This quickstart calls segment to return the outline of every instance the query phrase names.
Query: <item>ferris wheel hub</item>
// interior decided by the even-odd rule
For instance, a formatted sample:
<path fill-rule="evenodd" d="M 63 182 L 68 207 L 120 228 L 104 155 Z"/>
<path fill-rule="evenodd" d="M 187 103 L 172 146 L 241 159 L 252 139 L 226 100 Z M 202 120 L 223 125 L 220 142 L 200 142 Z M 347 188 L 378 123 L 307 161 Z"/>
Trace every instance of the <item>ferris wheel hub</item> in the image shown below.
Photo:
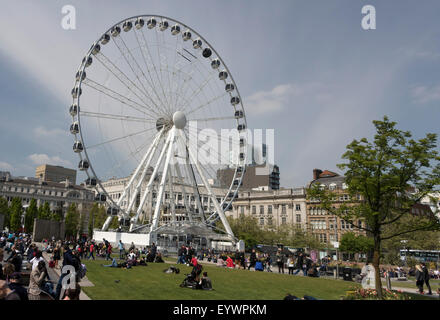
<path fill-rule="evenodd" d="M 175 127 L 179 129 L 183 129 L 186 125 L 187 122 L 185 114 L 181 111 L 176 111 L 173 115 L 173 123 Z"/>

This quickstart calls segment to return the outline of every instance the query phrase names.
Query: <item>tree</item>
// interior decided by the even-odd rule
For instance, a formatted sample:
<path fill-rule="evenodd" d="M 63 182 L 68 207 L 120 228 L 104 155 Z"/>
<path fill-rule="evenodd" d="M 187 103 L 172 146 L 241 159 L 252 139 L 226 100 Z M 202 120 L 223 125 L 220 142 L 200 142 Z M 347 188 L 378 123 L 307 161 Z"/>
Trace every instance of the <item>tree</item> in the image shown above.
<path fill-rule="evenodd" d="M 50 219 L 53 220 L 57 221 L 59 222 L 63 220 L 63 213 L 61 208 L 59 208 L 57 209 L 51 213 Z"/>
<path fill-rule="evenodd" d="M 334 208 L 332 199 L 336 196 L 333 191 L 314 185 L 309 189 L 308 196 L 319 200 L 322 208 L 338 216 L 355 227 L 368 233 L 374 240 L 373 262 L 376 276 L 375 283 L 379 298 L 382 298 L 382 288 L 379 269 L 383 241 L 421 230 L 435 230 L 440 228 L 439 219 L 433 214 L 424 214 L 414 217 L 412 210 L 421 199 L 429 194 L 438 190 L 440 182 L 440 158 L 436 150 L 437 135 L 430 133 L 418 140 L 413 139 L 410 132 L 395 129 L 396 122 L 390 122 L 386 116 L 382 121 L 373 121 L 376 131 L 373 142 L 369 142 L 366 138 L 355 140 L 347 146 L 347 150 L 342 157 L 348 162 L 337 165 L 341 170 L 345 170 L 345 181 L 351 199 L 356 199 L 359 195 L 361 200 L 342 205 L 338 208 Z M 393 225 L 392 230 L 385 228 L 389 225 Z"/>
<path fill-rule="evenodd" d="M 38 217 L 38 212 L 37 203 L 35 199 L 31 199 L 29 206 L 26 210 L 25 217 L 25 228 L 26 232 L 31 233 L 32 233 L 34 224 L 34 219 Z"/>
<path fill-rule="evenodd" d="M 11 212 L 10 225 L 11 230 L 16 231 L 18 231 L 21 227 L 21 222 L 23 210 L 22 204 L 20 198 L 15 197 L 12 201 L 10 211 Z"/>
<path fill-rule="evenodd" d="M 10 228 L 10 211 L 8 206 L 8 202 L 6 198 L 0 197 L 0 214 L 3 214 L 4 216 L 4 227 Z"/>
<path fill-rule="evenodd" d="M 72 203 L 68 208 L 65 220 L 65 233 L 66 237 L 76 237 L 78 230 L 79 219 L 79 215 L 77 209 L 76 204 Z"/>
<path fill-rule="evenodd" d="M 353 232 L 347 232 L 342 235 L 339 250 L 350 254 L 361 253 L 368 253 L 373 247 L 373 242 L 371 238 L 366 237 L 362 235 L 357 235 Z"/>
<path fill-rule="evenodd" d="M 104 223 L 107 217 L 107 215 L 105 207 L 98 204 L 99 203 L 94 203 L 91 209 L 89 214 L 88 229 L 88 233 L 89 237 L 93 237 L 93 229 L 99 227 L 101 227 Z"/>
<path fill-rule="evenodd" d="M 47 202 L 45 202 L 44 205 L 40 206 L 38 210 L 38 218 L 41 219 L 47 220 L 51 220 L 52 216 L 52 214 L 50 208 L 50 204 Z"/>

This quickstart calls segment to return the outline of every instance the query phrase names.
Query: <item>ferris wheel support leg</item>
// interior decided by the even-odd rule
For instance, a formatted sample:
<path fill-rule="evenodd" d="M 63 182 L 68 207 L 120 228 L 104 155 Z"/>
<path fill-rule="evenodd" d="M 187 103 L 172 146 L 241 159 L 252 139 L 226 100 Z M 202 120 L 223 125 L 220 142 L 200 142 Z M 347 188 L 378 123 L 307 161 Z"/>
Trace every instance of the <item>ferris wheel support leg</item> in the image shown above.
<path fill-rule="evenodd" d="M 173 149 L 175 134 L 175 128 L 174 126 L 170 129 L 170 133 L 169 133 L 171 137 L 167 152 L 167 154 L 164 166 L 164 170 L 162 174 L 162 178 L 159 187 L 158 201 L 156 203 L 155 209 L 150 230 L 151 233 L 153 231 L 158 227 L 160 209 L 161 207 L 163 194 L 167 176 L 168 174 L 169 165 L 171 158 Z"/>
<path fill-rule="evenodd" d="M 128 196 L 129 190 L 131 187 L 140 170 L 144 165 L 147 160 L 148 157 L 152 150 L 155 143 L 156 142 L 153 142 L 153 143 L 147 151 L 143 158 L 130 179 L 128 184 L 127 185 L 124 189 L 123 193 L 119 199 L 118 200 L 117 205 L 120 206 L 123 201 L 124 198 Z M 162 135 L 163 131 L 161 130 L 157 135 L 155 139 L 155 141 L 158 141 L 160 136 Z"/>
<path fill-rule="evenodd" d="M 160 132 L 161 134 L 157 136 L 149 150 L 150 155 L 149 153 L 148 159 L 144 165 L 144 167 L 140 178 L 136 186 L 133 194 L 130 201 L 127 209 L 127 213 L 131 213 L 130 212 L 133 206 L 136 201 L 136 198 L 140 191 L 142 184 L 143 180 L 144 180 L 147 173 L 153 157 L 157 150 L 157 147 L 159 143 L 162 132 L 162 129 Z"/>
<path fill-rule="evenodd" d="M 204 214 L 203 208 L 200 199 L 200 195 L 199 190 L 198 190 L 196 181 L 193 174 L 190 166 L 189 155 L 185 143 L 183 143 L 184 150 L 188 153 L 186 154 L 185 169 L 188 176 L 191 181 L 198 210 L 199 210 L 199 214 L 203 217 L 202 219 L 204 219 Z M 189 211 L 188 215 L 191 222 L 192 222 L 192 215 Z M 183 135 L 181 139 L 184 139 Z"/>
<path fill-rule="evenodd" d="M 170 133 L 168 133 L 167 139 L 161 152 L 158 159 L 152 174 L 140 202 L 136 215 L 132 218 L 132 222 L 130 227 L 130 231 L 133 229 L 134 225 L 138 220 L 148 195 L 150 193 L 151 187 L 156 177 L 166 151 L 171 141 L 172 136 L 170 131 Z"/>
<path fill-rule="evenodd" d="M 188 152 L 191 159 L 195 164 L 197 170 L 208 192 L 208 194 L 211 198 L 213 202 L 214 206 L 217 211 L 219 215 L 223 225 L 225 228 L 228 235 L 233 242 L 235 242 L 235 238 L 231 228 L 222 209 L 219 204 L 214 193 L 213 193 L 211 188 L 206 178 L 203 173 L 199 164 L 197 160 L 193 155 L 190 149 L 188 149 Z M 184 133 L 180 132 L 181 136 Z"/>
<path fill-rule="evenodd" d="M 184 180 L 183 179 L 180 171 L 179 164 L 176 164 L 176 169 L 177 177 L 178 177 L 181 182 L 182 180 L 181 188 L 184 199 L 184 201 L 185 209 L 186 209 L 189 221 L 192 222 L 192 216 L 190 210 L 189 200 L 187 199 L 187 195 L 185 189 L 185 187 L 183 183 Z"/>
<path fill-rule="evenodd" d="M 169 164 L 168 167 L 168 179 L 170 199 L 170 203 L 172 218 L 173 223 L 177 222 L 176 221 L 175 204 L 174 200 L 173 186 L 172 173 L 171 168 L 171 164 Z"/>

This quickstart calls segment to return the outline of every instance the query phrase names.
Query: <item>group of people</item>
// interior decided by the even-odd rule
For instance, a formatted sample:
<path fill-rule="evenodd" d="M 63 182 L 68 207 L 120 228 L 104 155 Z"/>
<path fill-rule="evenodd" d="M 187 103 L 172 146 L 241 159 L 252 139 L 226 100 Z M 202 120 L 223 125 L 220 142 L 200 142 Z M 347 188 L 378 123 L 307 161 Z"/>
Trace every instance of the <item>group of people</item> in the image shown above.
<path fill-rule="evenodd" d="M 123 243 L 120 239 L 118 243 L 119 255 L 120 262 L 118 262 L 115 257 L 111 259 L 111 249 L 110 250 L 106 260 L 112 260 L 112 263 L 108 265 L 102 265 L 105 267 L 109 267 L 130 269 L 134 266 L 147 266 L 147 263 L 165 263 L 162 257 L 162 253 L 158 251 L 157 247 L 154 242 L 150 247 L 146 247 L 141 250 L 135 246 L 133 242 L 131 244 L 127 252 Z M 104 247 L 111 248 L 111 246 L 107 240 L 103 239 Z"/>
<path fill-rule="evenodd" d="M 7 233 L 2 233 L 0 237 L 0 279 L 0 300 L 40 300 L 42 294 L 45 294 L 52 299 L 71 300 L 78 300 L 81 289 L 78 283 L 80 275 L 81 264 L 77 253 L 71 251 L 67 244 L 64 248 L 64 254 L 63 265 L 71 264 L 77 273 L 77 278 L 74 285 L 65 290 L 62 287 L 62 279 L 65 275 L 62 274 L 58 281 L 50 277 L 47 268 L 47 264 L 43 257 L 43 251 L 38 248 L 36 244 L 32 242 L 32 237 L 27 234 L 9 232 Z M 54 255 L 56 261 L 60 260 L 57 256 L 60 251 L 57 245 L 51 242 L 46 244 L 44 250 L 50 250 Z M 29 275 L 29 283 L 26 288 L 23 284 L 25 275 Z M 53 289 L 56 282 L 56 290 Z M 8 258 L 4 259 L 6 253 Z M 30 268 L 30 274 L 27 272 Z"/>

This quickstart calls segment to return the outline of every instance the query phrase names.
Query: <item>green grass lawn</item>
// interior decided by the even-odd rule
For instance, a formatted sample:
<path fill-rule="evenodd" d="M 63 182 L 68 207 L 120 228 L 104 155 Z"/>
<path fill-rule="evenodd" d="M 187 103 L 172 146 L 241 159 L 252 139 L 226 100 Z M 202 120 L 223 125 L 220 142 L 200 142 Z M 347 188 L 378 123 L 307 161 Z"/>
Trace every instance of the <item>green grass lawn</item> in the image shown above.
<path fill-rule="evenodd" d="M 110 263 L 103 260 L 90 261 L 84 260 L 87 267 L 87 277 L 96 286 L 82 288 L 91 299 L 104 300 L 142 300 L 146 299 L 165 300 L 217 299 L 222 300 L 228 299 L 245 300 L 257 299 L 268 300 L 282 300 L 287 292 L 299 297 L 310 295 L 320 299 L 330 299 L 337 300 L 357 284 L 338 280 L 311 278 L 299 276 L 273 274 L 273 273 L 226 269 L 214 266 L 204 265 L 204 269 L 211 279 L 215 290 L 211 291 L 196 290 L 178 287 L 184 278 L 186 273 L 190 273 L 191 268 L 186 266 L 178 265 L 181 270 L 180 274 L 166 274 L 162 272 L 170 265 L 149 263 L 147 267 L 138 266 L 128 270 L 119 268 L 105 268 L 100 265 Z M 114 280 L 119 280 L 118 284 Z"/>

